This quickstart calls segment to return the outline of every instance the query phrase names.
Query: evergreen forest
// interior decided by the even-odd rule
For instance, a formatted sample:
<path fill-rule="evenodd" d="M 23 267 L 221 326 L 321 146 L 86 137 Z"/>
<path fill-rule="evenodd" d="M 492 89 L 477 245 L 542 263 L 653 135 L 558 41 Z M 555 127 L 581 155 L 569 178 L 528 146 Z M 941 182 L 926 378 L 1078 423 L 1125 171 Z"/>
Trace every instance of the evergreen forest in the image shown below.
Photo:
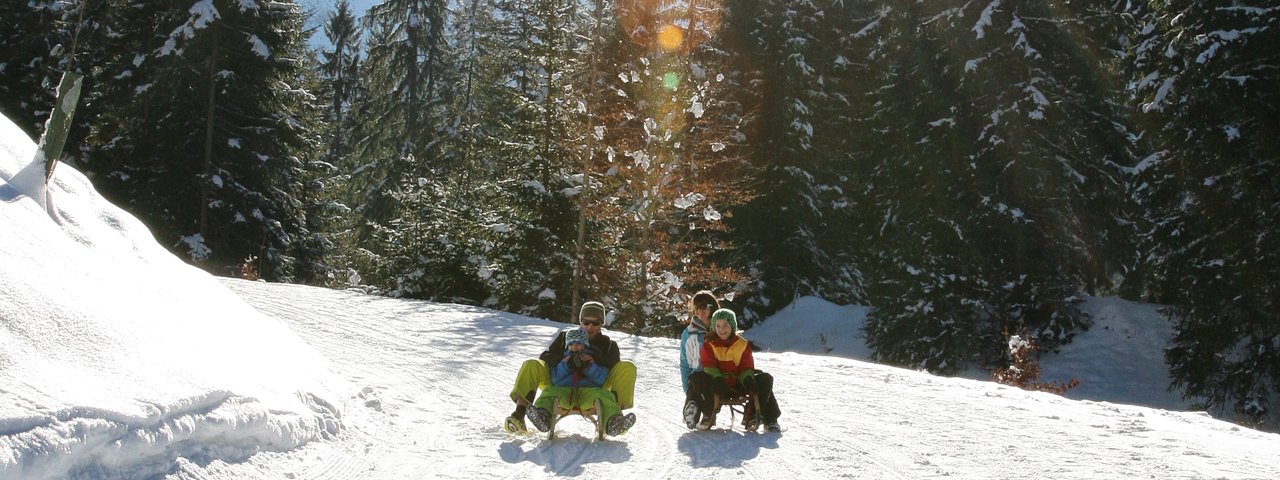
<path fill-rule="evenodd" d="M 1176 391 L 1259 426 L 1275 416 L 1280 402 L 1280 7 L 1268 0 L 583 0 L 385 0 L 358 14 L 345 0 L 315 10 L 289 0 L 27 0 L 0 2 L 0 111 L 37 140 L 44 131 L 63 72 L 83 74 L 84 84 L 61 161 L 85 173 L 104 196 L 141 219 L 174 254 L 213 274 L 359 290 L 388 296 L 462 303 L 569 322 L 583 300 L 608 304 L 619 331 L 672 336 L 694 291 L 713 290 L 750 326 L 803 296 L 873 307 L 865 334 L 877 361 L 944 374 L 1008 364 L 1008 338 L 1029 333 L 1043 350 L 1068 342 L 1092 322 L 1075 307 L 1087 296 L 1115 296 L 1165 305 L 1176 334 L 1166 355 Z"/>

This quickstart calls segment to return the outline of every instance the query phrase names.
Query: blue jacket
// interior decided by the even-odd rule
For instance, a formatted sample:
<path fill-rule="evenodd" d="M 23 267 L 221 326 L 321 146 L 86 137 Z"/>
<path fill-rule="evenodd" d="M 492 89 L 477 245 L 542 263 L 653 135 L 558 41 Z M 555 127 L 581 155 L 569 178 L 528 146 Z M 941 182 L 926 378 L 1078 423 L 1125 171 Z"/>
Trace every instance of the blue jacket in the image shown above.
<path fill-rule="evenodd" d="M 608 369 L 602 366 L 597 362 L 592 362 L 580 373 L 573 372 L 569 366 L 568 362 L 561 361 L 556 363 L 551 373 L 553 385 L 568 387 L 602 387 L 607 375 Z M 591 347 L 581 352 L 590 354 L 598 358 L 598 352 Z M 568 357 L 573 353 L 566 349 L 563 359 Z"/>
<path fill-rule="evenodd" d="M 689 326 L 682 332 L 681 337 L 680 369 L 683 390 L 687 393 L 689 377 L 694 372 L 701 370 L 700 354 L 702 345 L 706 332 L 705 330 L 695 325 L 691 322 Z"/>

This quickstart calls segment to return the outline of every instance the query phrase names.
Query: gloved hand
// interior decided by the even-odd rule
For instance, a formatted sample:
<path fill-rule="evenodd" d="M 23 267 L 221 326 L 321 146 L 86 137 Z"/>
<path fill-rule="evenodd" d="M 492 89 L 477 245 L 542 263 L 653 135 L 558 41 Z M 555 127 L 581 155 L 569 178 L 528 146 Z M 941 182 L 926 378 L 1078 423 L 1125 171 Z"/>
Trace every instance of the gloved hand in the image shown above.
<path fill-rule="evenodd" d="M 742 385 L 746 392 L 753 393 L 755 392 L 755 384 L 754 375 L 749 375 L 741 380 Z"/>

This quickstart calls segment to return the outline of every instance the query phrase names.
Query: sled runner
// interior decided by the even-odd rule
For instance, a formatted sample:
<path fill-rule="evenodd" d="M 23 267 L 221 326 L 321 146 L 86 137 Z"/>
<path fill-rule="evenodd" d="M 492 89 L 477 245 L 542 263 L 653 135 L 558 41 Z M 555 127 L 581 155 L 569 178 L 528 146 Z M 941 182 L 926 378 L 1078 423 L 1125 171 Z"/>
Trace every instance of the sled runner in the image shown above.
<path fill-rule="evenodd" d="M 550 417 L 550 426 L 547 433 L 549 439 L 554 439 L 556 435 L 556 426 L 559 420 L 574 414 L 579 415 L 591 422 L 595 428 L 597 440 L 603 440 L 606 433 L 606 423 L 598 414 L 601 410 L 601 402 L 599 399 L 595 400 L 593 407 L 585 410 L 581 410 L 577 408 L 570 409 L 566 409 L 561 406 L 558 397 L 552 397 L 552 404 L 555 410 Z"/>
<path fill-rule="evenodd" d="M 722 405 L 727 406 L 731 414 L 730 423 L 730 431 L 738 414 L 743 417 L 743 426 L 745 430 L 752 431 L 757 431 L 761 425 L 760 409 L 754 395 L 747 393 L 742 394 L 722 399 L 719 394 L 715 396 L 712 412 L 718 412 Z"/>

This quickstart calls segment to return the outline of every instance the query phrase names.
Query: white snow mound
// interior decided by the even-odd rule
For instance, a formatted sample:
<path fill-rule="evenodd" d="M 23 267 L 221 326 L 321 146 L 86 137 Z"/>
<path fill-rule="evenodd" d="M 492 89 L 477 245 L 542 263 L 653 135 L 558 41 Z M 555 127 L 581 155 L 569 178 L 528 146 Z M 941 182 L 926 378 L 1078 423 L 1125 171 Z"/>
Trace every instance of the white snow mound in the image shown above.
<path fill-rule="evenodd" d="M 260 451 L 285 451 L 339 432 L 341 412 L 332 393 L 337 385 L 326 360 L 278 320 L 253 309 L 207 273 L 183 263 L 160 246 L 140 221 L 101 198 L 84 175 L 68 165 L 59 165 L 46 193 L 35 164 L 36 145 L 8 119 L 0 117 L 0 318 L 0 478 L 147 477 L 173 471 L 180 461 L 237 461 Z"/>

